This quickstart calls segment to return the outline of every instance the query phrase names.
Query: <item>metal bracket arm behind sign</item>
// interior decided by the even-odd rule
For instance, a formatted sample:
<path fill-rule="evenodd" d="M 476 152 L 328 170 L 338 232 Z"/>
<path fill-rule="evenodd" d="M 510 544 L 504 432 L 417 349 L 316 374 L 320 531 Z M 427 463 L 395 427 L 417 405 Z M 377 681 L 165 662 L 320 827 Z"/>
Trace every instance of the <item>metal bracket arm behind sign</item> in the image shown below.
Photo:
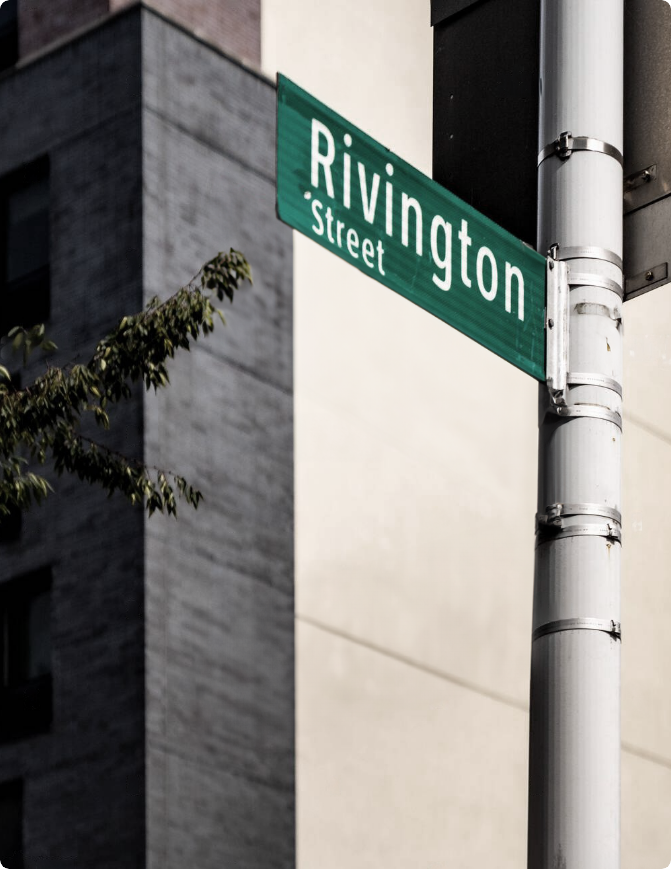
<path fill-rule="evenodd" d="M 546 381 L 552 402 L 556 405 L 566 405 L 565 393 L 568 371 L 568 344 L 569 340 L 568 313 L 569 285 L 568 281 L 569 267 L 567 263 L 557 259 L 557 249 L 555 245 L 547 259 L 546 268 Z"/>

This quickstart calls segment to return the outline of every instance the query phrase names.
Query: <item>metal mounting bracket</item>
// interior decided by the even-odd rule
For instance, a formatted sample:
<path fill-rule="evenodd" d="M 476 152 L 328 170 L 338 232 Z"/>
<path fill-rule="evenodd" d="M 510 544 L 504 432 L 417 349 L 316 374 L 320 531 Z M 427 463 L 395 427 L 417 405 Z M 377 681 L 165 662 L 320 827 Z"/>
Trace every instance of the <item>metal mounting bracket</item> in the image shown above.
<path fill-rule="evenodd" d="M 668 280 L 668 263 L 664 262 L 626 279 L 624 297 L 624 301 L 627 301 L 645 293 L 667 282 Z"/>
<path fill-rule="evenodd" d="M 566 262 L 557 259 L 558 249 L 557 245 L 553 245 L 547 258 L 546 268 L 546 382 L 553 405 L 566 405 L 565 392 L 567 383 L 568 363 L 569 319 L 568 315 L 569 303 L 569 268 Z"/>
<path fill-rule="evenodd" d="M 649 184 L 657 178 L 657 164 L 653 163 L 652 165 L 633 173 L 625 178 L 623 187 L 625 196 L 633 190 L 636 190 L 645 184 Z"/>
<path fill-rule="evenodd" d="M 653 164 L 643 169 L 629 175 L 624 178 L 623 188 L 625 196 L 632 191 L 651 182 L 657 178 L 657 164 Z"/>

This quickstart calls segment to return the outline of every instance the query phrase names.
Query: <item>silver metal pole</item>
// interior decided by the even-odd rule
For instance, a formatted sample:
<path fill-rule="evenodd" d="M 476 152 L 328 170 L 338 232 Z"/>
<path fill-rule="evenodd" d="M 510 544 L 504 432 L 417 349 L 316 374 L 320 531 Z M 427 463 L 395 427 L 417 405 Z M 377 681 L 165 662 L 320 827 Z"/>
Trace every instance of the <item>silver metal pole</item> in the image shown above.
<path fill-rule="evenodd" d="M 542 0 L 541 35 L 541 87 L 538 249 L 544 253 L 556 243 L 558 258 L 568 262 L 570 291 L 568 297 L 569 336 L 567 388 L 551 398 L 546 386 L 540 389 L 538 520 L 534 594 L 531 684 L 528 869 L 618 869 L 620 862 L 620 543 L 622 328 L 622 165 L 623 0 Z"/>

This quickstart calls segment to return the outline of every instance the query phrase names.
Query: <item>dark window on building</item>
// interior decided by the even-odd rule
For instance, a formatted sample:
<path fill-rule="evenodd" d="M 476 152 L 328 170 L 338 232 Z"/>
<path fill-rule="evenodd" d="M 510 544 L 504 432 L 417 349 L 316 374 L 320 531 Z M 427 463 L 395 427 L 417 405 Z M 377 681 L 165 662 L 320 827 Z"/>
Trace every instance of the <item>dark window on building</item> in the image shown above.
<path fill-rule="evenodd" d="M 0 70 L 8 68 L 14 65 L 18 59 L 18 29 L 17 0 L 6 0 L 0 7 Z"/>
<path fill-rule="evenodd" d="M 49 288 L 49 188 L 48 160 L 41 159 L 0 180 L 0 333 L 5 333 L 15 325 L 29 327 L 47 319 L 50 311 Z"/>
<path fill-rule="evenodd" d="M 22 511 L 18 508 L 11 508 L 9 514 L 5 515 L 0 514 L 0 544 L 5 544 L 19 541 L 22 527 Z"/>
<path fill-rule="evenodd" d="M 45 568 L 0 584 L 0 739 L 15 739 L 47 731 L 50 727 L 52 715 L 51 641 L 50 637 L 51 607 L 51 569 Z"/>
<path fill-rule="evenodd" d="M 20 779 L 0 784 L 0 863 L 5 867 L 11 867 L 11 869 L 23 869 L 23 783 Z"/>

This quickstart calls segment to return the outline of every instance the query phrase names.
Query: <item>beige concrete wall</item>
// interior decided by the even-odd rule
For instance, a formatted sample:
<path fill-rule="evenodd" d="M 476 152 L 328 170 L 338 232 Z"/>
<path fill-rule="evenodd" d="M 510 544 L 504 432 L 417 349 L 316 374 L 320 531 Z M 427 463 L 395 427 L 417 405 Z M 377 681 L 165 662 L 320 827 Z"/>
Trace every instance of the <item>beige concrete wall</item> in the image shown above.
<path fill-rule="evenodd" d="M 295 237 L 298 852 L 300 869 L 475 866 L 495 856 L 500 869 L 517 869 L 525 863 L 527 706 L 536 470 L 536 387 L 532 380 L 303 237 Z M 671 699 L 664 689 L 671 644 L 664 626 L 671 547 L 663 498 L 671 483 L 671 410 L 658 405 L 646 379 L 671 388 L 671 305 L 661 291 L 628 304 L 625 463 L 626 486 L 623 683 L 623 865 L 665 866 L 671 858 L 671 838 L 664 808 L 671 796 Z M 432 46 L 428 4 L 411 0 L 263 0 L 262 63 L 268 75 L 279 70 L 425 172 L 430 172 Z"/>

